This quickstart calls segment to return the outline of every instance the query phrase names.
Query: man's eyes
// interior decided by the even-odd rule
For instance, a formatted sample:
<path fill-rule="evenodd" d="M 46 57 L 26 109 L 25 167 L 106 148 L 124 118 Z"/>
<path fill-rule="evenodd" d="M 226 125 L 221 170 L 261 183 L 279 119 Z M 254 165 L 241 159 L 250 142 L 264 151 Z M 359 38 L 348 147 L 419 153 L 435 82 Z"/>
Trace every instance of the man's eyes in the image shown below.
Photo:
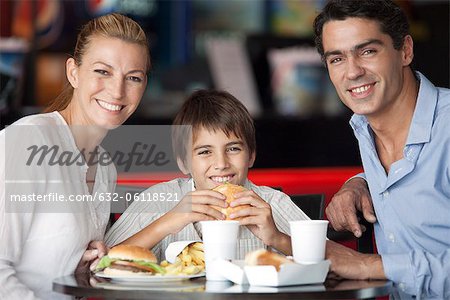
<path fill-rule="evenodd" d="M 329 64 L 334 64 L 339 62 L 342 61 L 342 58 L 338 57 L 336 58 L 330 58 L 329 60 Z"/>
<path fill-rule="evenodd" d="M 378 51 L 375 49 L 365 49 L 360 52 L 360 56 L 370 56 L 376 54 Z M 339 63 L 343 61 L 343 57 L 330 57 L 328 60 L 328 64 L 335 64 Z"/>
<path fill-rule="evenodd" d="M 372 54 L 376 54 L 374 53 L 378 52 L 374 49 L 366 49 L 362 51 L 362 55 L 364 56 Z"/>

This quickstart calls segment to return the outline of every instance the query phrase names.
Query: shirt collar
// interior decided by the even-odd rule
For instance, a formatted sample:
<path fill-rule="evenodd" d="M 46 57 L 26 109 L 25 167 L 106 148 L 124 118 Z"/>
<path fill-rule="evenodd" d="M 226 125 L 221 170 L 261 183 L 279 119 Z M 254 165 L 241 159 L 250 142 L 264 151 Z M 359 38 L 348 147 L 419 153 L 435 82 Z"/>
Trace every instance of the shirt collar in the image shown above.
<path fill-rule="evenodd" d="M 432 126 L 434 120 L 435 112 L 437 104 L 437 89 L 424 75 L 419 72 L 417 72 L 418 77 L 420 81 L 418 97 L 409 133 L 406 144 L 412 144 L 425 143 L 430 141 Z"/>
<path fill-rule="evenodd" d="M 419 72 L 416 72 L 418 79 L 419 77 L 420 83 L 418 97 L 411 124 L 406 144 L 416 144 L 429 142 L 431 134 L 431 131 L 437 104 L 437 89 L 424 75 Z M 350 120 L 350 124 L 353 130 L 357 131 L 361 130 L 368 131 L 370 127 L 368 123 L 367 118 L 363 115 L 354 114 Z"/>

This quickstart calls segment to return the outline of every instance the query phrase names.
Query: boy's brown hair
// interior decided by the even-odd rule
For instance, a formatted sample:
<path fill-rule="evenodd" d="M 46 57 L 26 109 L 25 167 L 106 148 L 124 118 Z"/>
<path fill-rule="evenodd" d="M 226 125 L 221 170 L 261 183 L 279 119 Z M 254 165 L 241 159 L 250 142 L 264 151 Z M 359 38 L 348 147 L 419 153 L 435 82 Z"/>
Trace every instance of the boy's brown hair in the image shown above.
<path fill-rule="evenodd" d="M 250 155 L 256 153 L 256 144 L 255 129 L 253 120 L 245 106 L 237 99 L 229 93 L 225 91 L 211 90 L 198 90 L 190 95 L 184 103 L 174 120 L 172 125 L 191 125 L 189 126 L 173 126 L 172 135 L 172 142 L 174 154 L 176 158 L 186 162 L 188 145 L 192 145 L 196 138 L 196 134 L 200 128 L 216 131 L 221 130 L 228 136 L 233 134 L 244 142 L 248 148 Z M 189 140 L 191 136 L 193 140 Z"/>

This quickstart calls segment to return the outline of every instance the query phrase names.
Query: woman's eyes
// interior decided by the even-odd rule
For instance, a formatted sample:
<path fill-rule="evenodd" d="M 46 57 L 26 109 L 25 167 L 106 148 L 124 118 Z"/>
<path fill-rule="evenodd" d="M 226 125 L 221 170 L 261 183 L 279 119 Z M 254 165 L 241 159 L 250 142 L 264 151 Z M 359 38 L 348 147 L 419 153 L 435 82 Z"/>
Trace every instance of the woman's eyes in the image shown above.
<path fill-rule="evenodd" d="M 139 83 L 143 81 L 140 77 L 132 76 L 127 77 L 130 79 L 128 80 L 132 80 L 131 81 Z"/>
<path fill-rule="evenodd" d="M 107 75 L 109 74 L 108 71 L 101 69 L 96 69 L 93 71 L 102 75 Z"/>
<path fill-rule="evenodd" d="M 133 82 L 139 83 L 143 82 L 143 79 L 137 76 L 128 76 L 127 79 Z M 95 69 L 94 72 L 95 72 L 102 75 L 107 76 L 111 74 L 107 71 L 102 69 Z"/>

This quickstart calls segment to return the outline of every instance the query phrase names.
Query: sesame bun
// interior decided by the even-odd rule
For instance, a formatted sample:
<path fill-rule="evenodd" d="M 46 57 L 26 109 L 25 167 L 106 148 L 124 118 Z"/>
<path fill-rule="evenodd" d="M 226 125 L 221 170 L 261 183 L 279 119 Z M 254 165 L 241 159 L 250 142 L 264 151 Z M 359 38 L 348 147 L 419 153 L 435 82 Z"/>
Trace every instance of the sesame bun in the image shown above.
<path fill-rule="evenodd" d="M 225 183 L 223 184 L 218 186 L 213 189 L 213 190 L 218 192 L 226 196 L 226 201 L 229 205 L 234 199 L 235 201 L 234 194 L 241 192 L 248 190 L 242 186 L 236 185 L 229 183 Z M 241 206 L 222 208 L 224 207 L 213 206 L 213 207 L 221 212 L 226 216 L 226 220 L 230 220 L 229 215 L 234 212 L 240 210 L 244 208 L 251 207 L 250 205 L 239 205 Z M 237 218 L 233 220 L 239 220 L 239 218 Z"/>
<path fill-rule="evenodd" d="M 108 256 L 112 259 L 128 260 L 132 261 L 132 260 L 156 263 L 157 259 L 155 255 L 149 250 L 145 248 L 139 246 L 131 245 L 119 245 L 109 249 Z"/>
<path fill-rule="evenodd" d="M 264 249 L 261 249 L 247 253 L 245 257 L 245 264 L 249 266 L 264 265 L 271 265 L 275 267 L 278 272 L 279 270 L 281 265 L 287 263 L 293 263 L 293 261 L 288 259 L 282 255 L 272 252 L 268 251 Z"/>

